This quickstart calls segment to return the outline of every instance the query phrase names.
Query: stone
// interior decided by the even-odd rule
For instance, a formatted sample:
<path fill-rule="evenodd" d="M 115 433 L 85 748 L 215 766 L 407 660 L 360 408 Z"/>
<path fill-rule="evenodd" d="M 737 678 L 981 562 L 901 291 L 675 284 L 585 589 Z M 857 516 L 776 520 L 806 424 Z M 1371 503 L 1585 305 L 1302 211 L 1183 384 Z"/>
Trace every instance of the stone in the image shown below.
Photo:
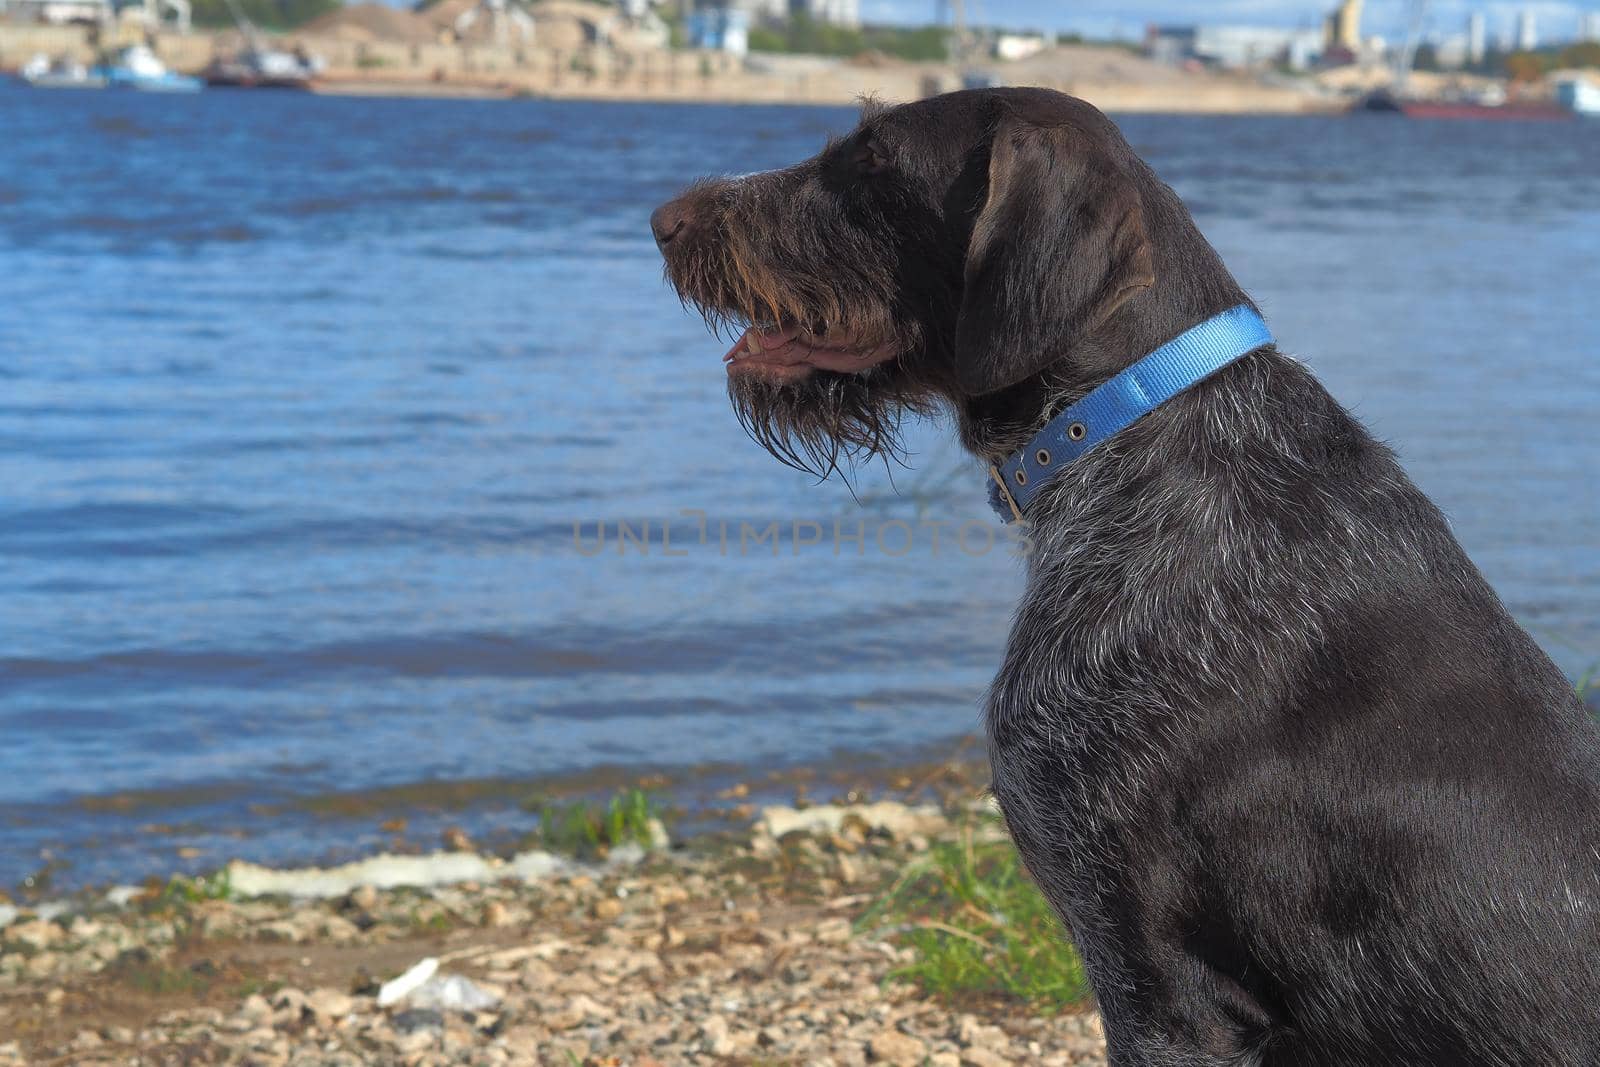
<path fill-rule="evenodd" d="M 584 1064 L 589 1058 L 591 1049 L 588 1041 L 571 1038 L 563 1038 L 551 1043 L 549 1047 L 550 1057 L 544 1062 L 562 1064 Z"/>
<path fill-rule="evenodd" d="M 305 1007 L 307 1000 L 306 993 L 294 987 L 286 987 L 277 991 L 272 997 L 270 1002 L 272 1007 L 280 1012 L 291 1012 L 297 1017 Z"/>
<path fill-rule="evenodd" d="M 34 919 L 29 921 L 13 924 L 4 930 L 3 939 L 22 944 L 33 950 L 42 950 L 58 944 L 65 937 L 65 931 L 53 922 L 41 919 Z"/>
<path fill-rule="evenodd" d="M 868 1041 L 868 1051 L 873 1061 L 891 1064 L 897 1067 L 919 1067 L 927 1053 L 923 1042 L 897 1030 L 889 1029 L 878 1032 Z"/>
<path fill-rule="evenodd" d="M 606 897 L 593 904 L 592 913 L 595 918 L 602 921 L 613 921 L 620 917 L 623 911 L 623 906 L 621 901 L 613 897 Z"/>
<path fill-rule="evenodd" d="M 431 1047 L 436 1041 L 438 1034 L 436 1030 L 425 1028 L 420 1028 L 403 1034 L 395 1043 L 396 1048 L 403 1054 L 411 1054 L 420 1052 Z"/>
<path fill-rule="evenodd" d="M 972 1067 L 1006 1067 L 1012 1061 L 987 1047 L 972 1047 L 962 1051 L 960 1058 L 960 1063 Z"/>
<path fill-rule="evenodd" d="M 688 891 L 679 884 L 671 882 L 667 882 L 654 887 L 653 892 L 656 905 L 663 909 L 688 902 L 690 898 Z"/>
<path fill-rule="evenodd" d="M 236 1014 L 245 1019 L 256 1022 L 263 1021 L 271 1017 L 273 1008 L 266 998 L 257 993 L 251 993 L 241 1004 Z"/>
<path fill-rule="evenodd" d="M 283 943 L 296 943 L 303 939 L 304 933 L 300 926 L 294 922 L 287 920 L 279 920 L 263 924 L 256 929 L 257 937 L 265 941 Z"/>
<path fill-rule="evenodd" d="M 433 1031 L 442 1030 L 444 1025 L 444 1016 L 440 1011 L 429 1008 L 413 1008 L 400 1012 L 392 1017 L 391 1024 L 396 1031 L 402 1034 L 409 1034 L 425 1030 Z"/>
<path fill-rule="evenodd" d="M 593 1016 L 603 1014 L 598 1004 L 591 998 L 581 993 L 572 997 L 560 1008 L 544 1012 L 538 1020 L 551 1030 L 557 1032 L 574 1029 Z"/>
<path fill-rule="evenodd" d="M 321 1022 L 342 1019 L 354 1010 L 355 1000 L 347 994 L 331 988 L 319 988 L 309 993 L 306 998 L 306 1007 Z"/>
<path fill-rule="evenodd" d="M 962 1016 L 958 1028 L 958 1039 L 963 1046 L 990 1047 L 1008 1047 L 1011 1039 L 1000 1027 L 980 1024 L 973 1016 Z"/>
<path fill-rule="evenodd" d="M 706 1048 L 713 1056 L 724 1058 L 732 1055 L 736 1047 L 731 1039 L 729 1024 L 723 1015 L 711 1015 L 702 1022 L 699 1036 Z"/>
<path fill-rule="evenodd" d="M 56 964 L 59 960 L 55 952 L 41 952 L 22 964 L 22 974 L 31 977 L 47 977 L 56 972 Z"/>

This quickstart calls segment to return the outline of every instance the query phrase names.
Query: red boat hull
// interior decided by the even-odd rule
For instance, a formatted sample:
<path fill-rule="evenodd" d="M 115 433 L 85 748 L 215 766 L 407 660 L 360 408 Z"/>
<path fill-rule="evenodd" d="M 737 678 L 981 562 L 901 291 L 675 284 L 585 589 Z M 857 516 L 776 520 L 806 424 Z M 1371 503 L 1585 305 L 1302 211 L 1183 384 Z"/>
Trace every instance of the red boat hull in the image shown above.
<path fill-rule="evenodd" d="M 1398 108 L 1401 113 L 1411 118 L 1444 119 L 1538 121 L 1561 121 L 1573 118 L 1572 112 L 1554 105 L 1530 103 L 1524 104 L 1487 105 L 1462 102 L 1402 101 Z"/>

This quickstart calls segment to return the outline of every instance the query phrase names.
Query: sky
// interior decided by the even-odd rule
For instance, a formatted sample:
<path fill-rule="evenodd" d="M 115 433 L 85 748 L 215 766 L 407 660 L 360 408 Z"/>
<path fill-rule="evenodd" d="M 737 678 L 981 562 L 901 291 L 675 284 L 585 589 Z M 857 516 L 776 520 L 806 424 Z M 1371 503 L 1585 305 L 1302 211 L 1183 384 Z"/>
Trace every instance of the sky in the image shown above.
<path fill-rule="evenodd" d="M 966 0 L 969 23 L 1076 32 L 1092 37 L 1138 38 L 1147 23 L 1267 25 L 1316 28 L 1338 0 L 1135 0 Z M 1552 40 L 1575 37 L 1580 12 L 1600 12 L 1600 0 L 1540 0 L 1526 3 L 1483 0 L 1431 0 L 1426 27 L 1430 35 L 1457 33 L 1472 10 L 1487 14 L 1491 36 L 1509 29 L 1518 11 L 1526 8 L 1535 12 L 1541 39 Z M 948 0 L 861 0 L 862 17 L 869 22 L 925 23 L 933 20 L 939 10 L 948 10 Z M 1402 36 L 1411 0 L 1367 0 L 1364 33 Z"/>

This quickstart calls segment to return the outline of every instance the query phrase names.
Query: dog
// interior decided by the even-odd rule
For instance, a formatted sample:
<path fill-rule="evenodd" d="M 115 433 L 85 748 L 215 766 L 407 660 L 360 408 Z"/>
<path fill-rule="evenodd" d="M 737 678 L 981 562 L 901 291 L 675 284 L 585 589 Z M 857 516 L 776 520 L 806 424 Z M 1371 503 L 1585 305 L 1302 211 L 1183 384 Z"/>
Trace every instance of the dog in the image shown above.
<path fill-rule="evenodd" d="M 1573 687 L 1512 618 L 1397 461 L 1295 360 L 1262 342 L 1061 467 L 1028 503 L 1027 587 L 984 712 L 994 792 L 1021 857 L 1083 956 L 1115 1065 L 1514 1066 L 1600 1064 L 1600 735 Z M 1092 105 L 1048 90 L 988 88 L 864 110 L 858 129 L 786 170 L 698 182 L 650 218 L 671 285 L 715 325 L 745 330 L 725 359 L 731 401 L 749 433 L 781 460 L 825 475 L 866 454 L 896 455 L 900 420 L 909 411 L 950 410 L 965 448 L 995 471 L 1061 412 L 1181 334 L 1233 309 L 1257 311 L 1175 196 Z M 1483 447 L 1514 429 L 1484 418 Z"/>

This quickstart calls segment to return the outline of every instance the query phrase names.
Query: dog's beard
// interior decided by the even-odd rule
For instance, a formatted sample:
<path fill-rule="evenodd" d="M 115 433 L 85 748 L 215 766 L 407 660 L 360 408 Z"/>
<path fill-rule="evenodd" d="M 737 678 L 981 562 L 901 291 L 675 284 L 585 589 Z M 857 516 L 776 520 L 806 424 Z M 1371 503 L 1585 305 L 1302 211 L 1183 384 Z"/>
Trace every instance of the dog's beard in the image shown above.
<path fill-rule="evenodd" d="M 775 382 L 756 375 L 730 375 L 728 390 L 739 421 L 751 438 L 784 464 L 824 478 L 855 462 L 875 455 L 900 460 L 904 456 L 900 434 L 904 414 L 926 414 L 932 406 L 925 395 L 909 391 L 891 371 L 874 370 L 858 374 L 819 371 L 795 382 Z"/>
<path fill-rule="evenodd" d="M 893 289 L 893 278 L 868 278 L 827 265 L 804 271 L 793 265 L 805 261 L 806 249 L 773 248 L 749 235 L 765 235 L 764 218 L 739 219 L 733 206 L 714 232 L 667 256 L 667 278 L 685 304 L 695 307 L 718 336 L 801 328 L 822 347 L 829 338 L 861 356 L 863 367 L 858 371 L 827 369 L 811 360 L 813 368 L 797 376 L 762 373 L 747 363 L 730 370 L 727 388 L 740 423 L 753 440 L 786 465 L 825 478 L 871 456 L 903 459 L 900 431 L 904 415 L 928 413 L 934 406 L 927 389 L 919 387 L 897 358 L 872 366 L 886 347 L 898 355 L 914 349 L 919 332 L 903 325 L 875 295 Z M 724 358 L 738 364 L 737 349 Z"/>

